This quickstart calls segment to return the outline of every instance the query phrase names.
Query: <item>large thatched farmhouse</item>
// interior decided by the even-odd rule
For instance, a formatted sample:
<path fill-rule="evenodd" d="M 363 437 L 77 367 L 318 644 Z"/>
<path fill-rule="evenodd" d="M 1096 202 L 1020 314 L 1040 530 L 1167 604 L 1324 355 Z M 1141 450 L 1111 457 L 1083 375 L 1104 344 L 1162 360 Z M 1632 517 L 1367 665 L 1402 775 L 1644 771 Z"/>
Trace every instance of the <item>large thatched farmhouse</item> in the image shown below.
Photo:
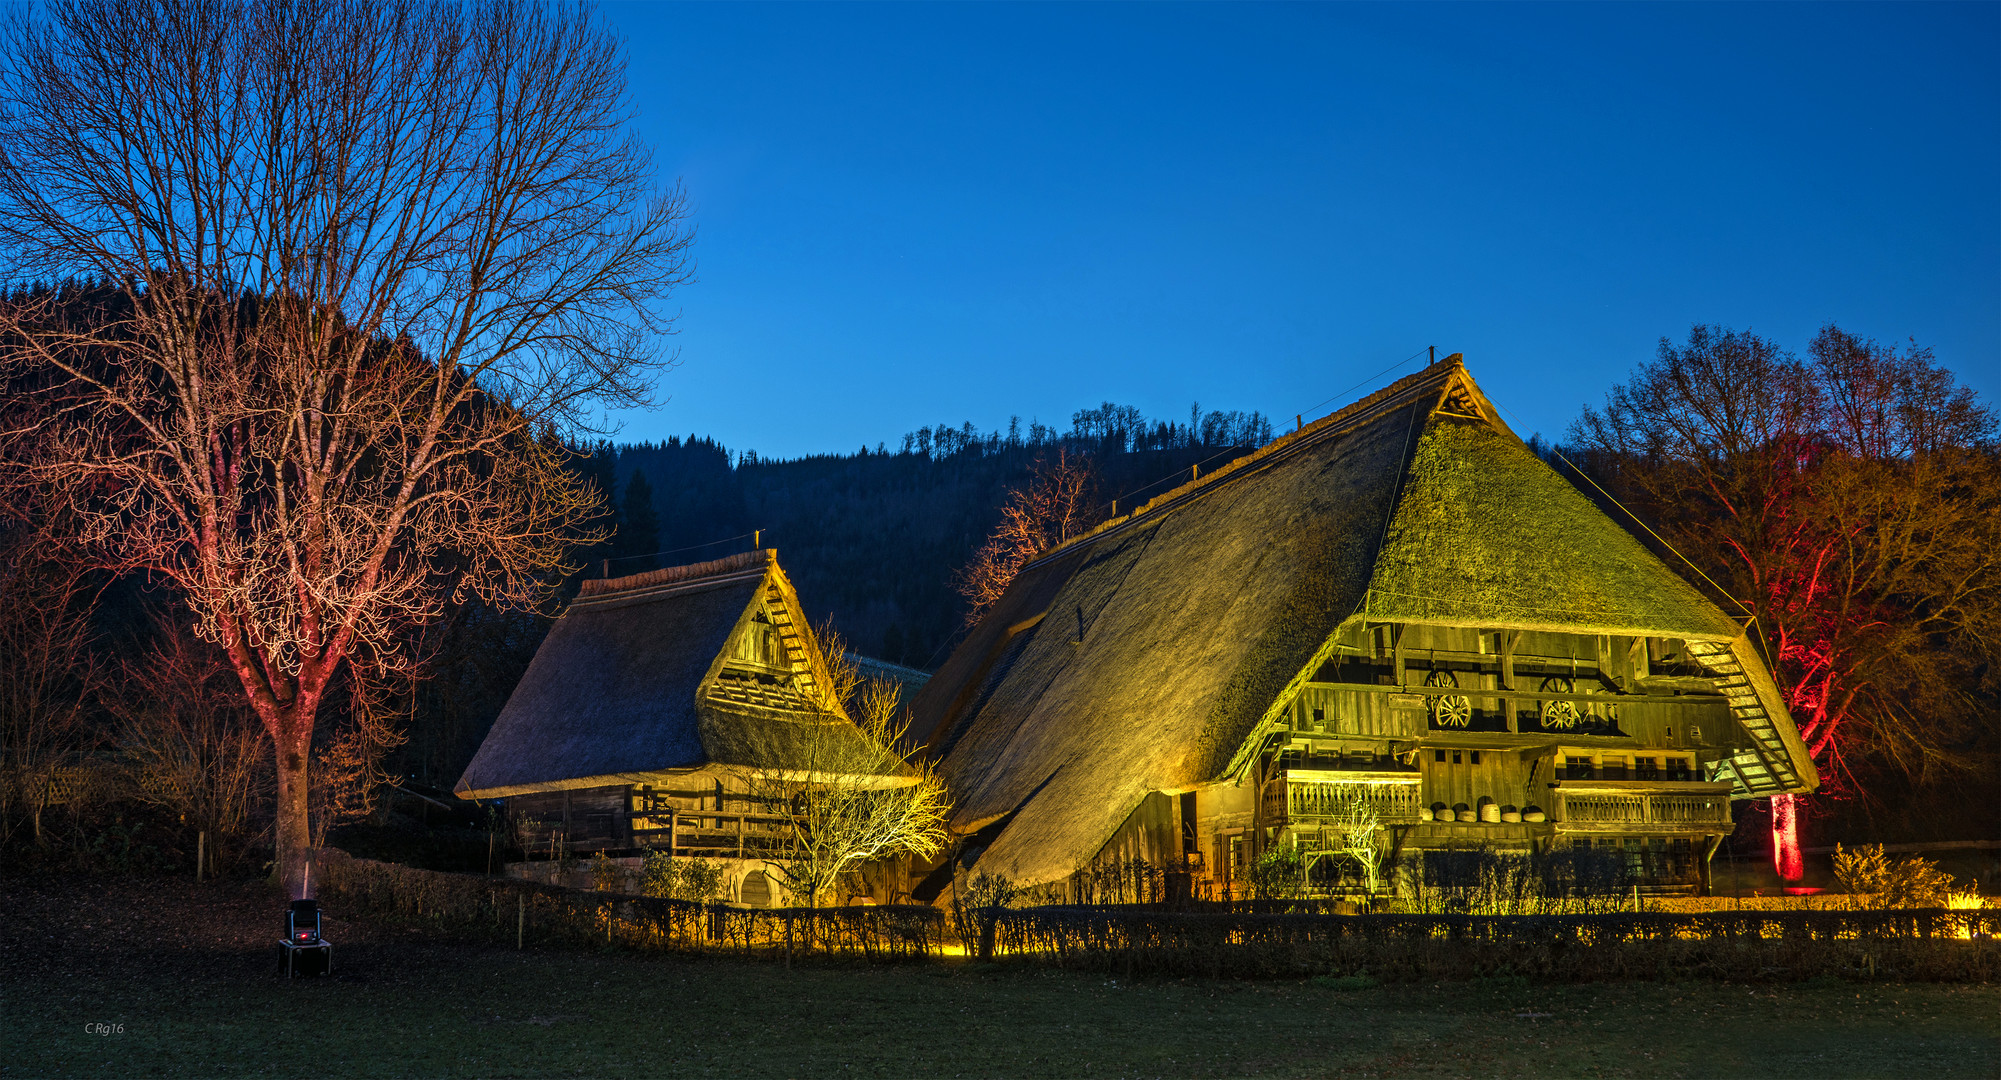
<path fill-rule="evenodd" d="M 1504 424 L 1454 356 L 1039 557 L 912 702 L 913 714 L 955 795 L 960 867 L 1071 895 L 1092 867 L 1138 855 L 1158 867 L 1185 867 L 1214 895 L 1238 894 L 1251 861 L 1277 844 L 1297 849 L 1322 871 L 1339 864 L 1333 826 L 1364 802 L 1383 826 L 1384 847 L 1403 851 L 1486 846 L 1516 850 L 1586 844 L 1617 850 L 1641 880 L 1699 886 L 1716 843 L 1732 829 L 1732 800 L 1815 788 L 1816 772 L 1745 631 L 1553 472 Z"/>
<path fill-rule="evenodd" d="M 552 629 L 457 786 L 461 798 L 505 798 L 524 846 L 533 854 L 649 849 L 719 860 L 730 869 L 727 894 L 757 906 L 784 900 L 762 859 L 785 846 L 786 807 L 772 805 L 764 779 L 877 787 L 911 782 L 904 765 L 869 751 L 828 689 L 828 669 L 774 552 L 764 549 L 715 561 L 586 583 Z"/>

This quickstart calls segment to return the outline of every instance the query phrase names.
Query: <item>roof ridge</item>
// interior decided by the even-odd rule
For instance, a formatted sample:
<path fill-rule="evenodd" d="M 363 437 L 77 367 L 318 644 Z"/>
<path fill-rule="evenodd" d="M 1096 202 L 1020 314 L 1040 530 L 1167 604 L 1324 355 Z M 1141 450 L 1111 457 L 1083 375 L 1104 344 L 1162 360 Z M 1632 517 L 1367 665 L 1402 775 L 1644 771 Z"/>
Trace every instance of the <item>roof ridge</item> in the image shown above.
<path fill-rule="evenodd" d="M 579 597 L 598 597 L 673 583 L 691 581 L 776 564 L 776 549 L 759 549 L 718 559 L 657 569 L 615 578 L 593 579 L 582 582 Z"/>
<path fill-rule="evenodd" d="M 1454 353 L 1410 375 L 1277 439 L 1253 452 L 1236 458 L 1206 475 L 1184 483 L 1153 498 L 1126 515 L 1109 519 L 1087 532 L 1068 539 L 1038 555 L 1027 563 L 1028 567 L 1133 523 L 1153 512 L 1165 510 L 1214 486 L 1222 485 L 1256 465 L 1344 429 L 1345 424 L 1392 401 L 1433 384 L 1442 385 L 1455 371 L 1471 382 L 1460 353 Z"/>

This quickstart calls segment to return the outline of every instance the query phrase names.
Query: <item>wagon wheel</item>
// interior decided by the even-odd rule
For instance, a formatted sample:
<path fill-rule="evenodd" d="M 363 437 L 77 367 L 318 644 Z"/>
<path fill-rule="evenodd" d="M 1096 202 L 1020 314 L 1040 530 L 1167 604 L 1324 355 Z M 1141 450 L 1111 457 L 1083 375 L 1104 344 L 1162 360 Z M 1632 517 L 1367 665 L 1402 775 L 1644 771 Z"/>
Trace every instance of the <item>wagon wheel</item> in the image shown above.
<path fill-rule="evenodd" d="M 1440 695 L 1432 699 L 1432 713 L 1434 721 L 1441 727 L 1463 728 L 1469 726 L 1473 712 L 1469 697 L 1462 695 Z M 1449 670 L 1434 670 L 1427 677 L 1425 683 L 1427 687 L 1459 688 L 1457 676 Z"/>
<path fill-rule="evenodd" d="M 1545 730 L 1569 730 L 1577 726 L 1580 716 L 1577 702 L 1566 700 L 1547 700 L 1541 703 L 1541 722 Z M 1575 692 L 1574 680 L 1561 677 L 1551 677 L 1543 680 L 1540 690 L 1545 693 L 1571 694 Z"/>

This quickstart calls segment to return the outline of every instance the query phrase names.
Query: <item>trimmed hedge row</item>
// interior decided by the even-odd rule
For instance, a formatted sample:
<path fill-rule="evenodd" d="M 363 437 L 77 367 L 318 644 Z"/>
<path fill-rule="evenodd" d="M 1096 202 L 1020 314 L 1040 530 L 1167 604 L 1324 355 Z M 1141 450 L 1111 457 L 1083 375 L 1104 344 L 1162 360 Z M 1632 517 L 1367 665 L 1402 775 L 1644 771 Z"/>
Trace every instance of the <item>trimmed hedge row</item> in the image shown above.
<path fill-rule="evenodd" d="M 768 958 L 829 957 L 882 961 L 921 959 L 941 954 L 945 930 L 943 914 L 931 907 L 875 906 L 804 909 L 751 909 L 670 899 L 581 891 L 517 880 L 431 871 L 355 858 L 332 850 L 321 852 L 313 870 L 318 897 L 341 912 L 397 923 L 417 924 L 457 940 L 504 944 L 520 942 L 613 945 L 644 950 L 734 954 Z"/>
<path fill-rule="evenodd" d="M 1974 982 L 2001 980 L 2001 910 L 1766 911 L 1517 916 L 1300 913 L 1061 906 L 970 911 L 968 950 L 992 959 L 1134 975 L 1281 977 L 1364 974 L 1389 981 L 1512 975 L 1559 981 L 1615 979 L 1797 980 L 1824 976 Z M 508 945 L 519 941 L 774 958 L 822 957 L 895 962 L 939 957 L 952 937 L 944 913 L 932 907 L 756 909 L 574 890 L 516 880 L 420 870 L 324 852 L 313 869 L 318 894 L 339 913 L 419 926 L 458 940 Z"/>
<path fill-rule="evenodd" d="M 992 954 L 1096 971 L 1225 977 L 1254 977 L 1365 974 L 1388 981 L 1514 975 L 1566 981 L 1609 979 L 1799 979 L 1826 976 L 1942 981 L 1989 981 L 2001 976 L 2001 912 L 1949 910 L 1833 911 L 1528 916 L 1253 914 L 1045 907 L 993 912 Z"/>

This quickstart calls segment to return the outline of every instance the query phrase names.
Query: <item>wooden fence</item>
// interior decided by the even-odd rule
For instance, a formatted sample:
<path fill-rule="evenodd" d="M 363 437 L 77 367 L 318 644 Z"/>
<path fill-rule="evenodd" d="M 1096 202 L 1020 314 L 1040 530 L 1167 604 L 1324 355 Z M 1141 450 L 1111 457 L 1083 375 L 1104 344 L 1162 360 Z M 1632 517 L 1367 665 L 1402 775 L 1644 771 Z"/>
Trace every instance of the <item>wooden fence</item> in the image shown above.
<path fill-rule="evenodd" d="M 380 920 L 426 927 L 456 939 L 515 945 L 558 943 L 612 945 L 644 950 L 723 953 L 762 958 L 833 957 L 898 962 L 940 955 L 945 943 L 945 918 L 938 909 L 918 906 L 880 906 L 768 909 L 568 889 L 517 880 L 429 871 L 351 857 L 326 850 L 314 864 L 318 895 L 328 906 Z"/>

